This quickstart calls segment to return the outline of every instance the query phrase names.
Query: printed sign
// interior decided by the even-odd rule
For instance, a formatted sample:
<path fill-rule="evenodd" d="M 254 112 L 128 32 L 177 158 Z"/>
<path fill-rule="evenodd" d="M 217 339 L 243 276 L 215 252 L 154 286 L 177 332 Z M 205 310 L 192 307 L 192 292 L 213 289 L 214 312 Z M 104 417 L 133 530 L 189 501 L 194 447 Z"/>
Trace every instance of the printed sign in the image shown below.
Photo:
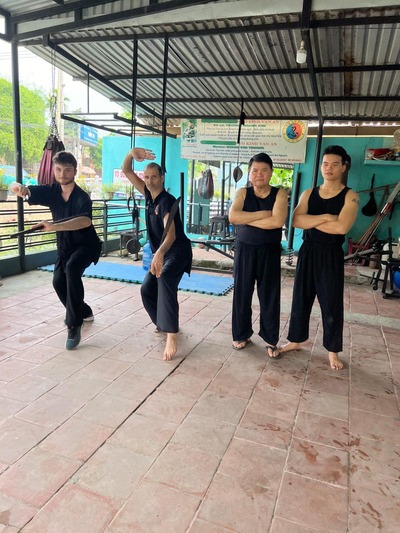
<path fill-rule="evenodd" d="M 97 146 L 98 142 L 98 132 L 95 128 L 83 125 L 81 125 L 80 128 L 80 138 L 81 144 L 89 146 Z"/>
<path fill-rule="evenodd" d="M 247 120 L 241 129 L 240 147 L 237 143 L 239 120 L 187 119 L 182 121 L 181 154 L 182 159 L 242 162 L 248 162 L 256 153 L 265 152 L 270 156 L 275 165 L 280 163 L 285 164 L 303 163 L 305 159 L 306 144 L 308 125 L 307 121 L 295 120 Z"/>

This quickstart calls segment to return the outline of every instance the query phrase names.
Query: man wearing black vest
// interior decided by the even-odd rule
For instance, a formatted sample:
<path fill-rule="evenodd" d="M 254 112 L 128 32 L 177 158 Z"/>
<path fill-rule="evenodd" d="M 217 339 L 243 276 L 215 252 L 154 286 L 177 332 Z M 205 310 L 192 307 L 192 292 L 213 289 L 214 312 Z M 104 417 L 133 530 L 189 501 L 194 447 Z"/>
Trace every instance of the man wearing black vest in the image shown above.
<path fill-rule="evenodd" d="M 171 224 L 165 235 L 165 230 L 176 199 L 164 189 L 164 177 L 162 169 L 157 163 L 151 162 L 144 168 L 144 181 L 132 170 L 132 161 L 154 160 L 155 156 L 152 151 L 141 148 L 133 148 L 126 156 L 122 165 L 122 170 L 128 179 L 140 193 L 144 195 L 146 202 L 146 217 L 147 237 L 154 255 L 150 267 L 141 287 L 141 294 L 144 307 L 158 330 L 167 334 L 166 345 L 163 356 L 164 360 L 170 361 L 177 351 L 179 324 L 179 307 L 177 295 L 179 282 L 186 271 L 190 275 L 192 259 L 191 241 L 185 235 L 182 222 L 178 210 L 176 211 Z"/>
<path fill-rule="evenodd" d="M 303 243 L 299 252 L 294 285 L 291 315 L 288 336 L 288 342 L 278 349 L 277 353 L 300 349 L 300 342 L 305 342 L 309 335 L 309 323 L 312 308 L 316 295 L 320 304 L 323 324 L 323 345 L 328 351 L 331 369 L 338 370 L 343 368 L 343 364 L 338 355 L 343 349 L 343 325 L 344 317 L 343 304 L 344 282 L 344 255 L 342 246 L 347 233 L 356 219 L 358 207 L 358 195 L 343 184 L 343 176 L 346 172 L 349 157 L 342 146 L 328 146 L 324 152 L 321 168 L 324 183 L 316 188 L 308 189 L 302 194 L 298 205 L 293 214 L 293 226 L 304 230 L 303 235 Z"/>
<path fill-rule="evenodd" d="M 287 213 L 287 195 L 285 190 L 270 186 L 273 169 L 273 162 L 267 153 L 261 153 L 253 156 L 249 163 L 249 185 L 238 190 L 229 212 L 229 221 L 236 225 L 237 233 L 234 266 L 234 289 L 232 313 L 232 323 L 233 349 L 240 350 L 246 347 L 253 332 L 252 325 L 252 297 L 256 283 L 260 306 L 260 326 L 259 335 L 265 341 L 268 357 L 275 357 L 276 347 L 279 337 L 280 313 L 281 263 L 281 249 L 282 229 Z"/>

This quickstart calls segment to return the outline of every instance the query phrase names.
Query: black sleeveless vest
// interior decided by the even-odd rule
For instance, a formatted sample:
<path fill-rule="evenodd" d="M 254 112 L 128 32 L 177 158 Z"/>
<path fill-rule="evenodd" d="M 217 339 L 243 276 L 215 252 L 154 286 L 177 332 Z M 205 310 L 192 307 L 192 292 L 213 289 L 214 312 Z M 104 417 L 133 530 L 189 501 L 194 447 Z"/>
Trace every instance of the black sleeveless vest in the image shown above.
<path fill-rule="evenodd" d="M 344 206 L 346 194 L 351 188 L 346 187 L 338 194 L 332 198 L 326 199 L 322 198 L 319 193 L 319 187 L 315 187 L 312 191 L 308 201 L 308 214 L 312 215 L 329 214 L 338 215 Z M 303 231 L 303 240 L 307 242 L 317 242 L 331 244 L 343 244 L 345 239 L 345 235 L 325 233 L 314 228 Z"/>
<path fill-rule="evenodd" d="M 280 228 L 267 230 L 246 225 L 237 225 L 237 239 L 245 244 L 256 245 L 261 245 L 271 243 L 280 243 L 282 236 L 282 229 Z M 243 211 L 250 212 L 265 210 L 272 210 L 275 203 L 277 194 L 279 189 L 272 186 L 269 195 L 265 198 L 260 198 L 255 195 L 253 187 L 248 187 L 246 191 L 246 195 L 244 203 Z"/>

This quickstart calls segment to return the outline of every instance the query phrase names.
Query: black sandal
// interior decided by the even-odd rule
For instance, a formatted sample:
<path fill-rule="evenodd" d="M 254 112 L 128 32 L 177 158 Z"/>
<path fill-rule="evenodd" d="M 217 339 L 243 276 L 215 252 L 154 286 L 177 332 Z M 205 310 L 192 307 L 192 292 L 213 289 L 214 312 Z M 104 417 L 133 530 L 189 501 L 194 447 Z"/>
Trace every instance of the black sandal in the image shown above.
<path fill-rule="evenodd" d="M 278 347 L 276 346 L 266 345 L 266 347 L 267 353 L 270 359 L 278 360 L 282 358 L 282 354 L 280 353 L 279 352 L 276 356 L 272 355 L 270 355 L 270 349 L 272 353 L 272 354 L 276 352 L 278 349 Z"/>

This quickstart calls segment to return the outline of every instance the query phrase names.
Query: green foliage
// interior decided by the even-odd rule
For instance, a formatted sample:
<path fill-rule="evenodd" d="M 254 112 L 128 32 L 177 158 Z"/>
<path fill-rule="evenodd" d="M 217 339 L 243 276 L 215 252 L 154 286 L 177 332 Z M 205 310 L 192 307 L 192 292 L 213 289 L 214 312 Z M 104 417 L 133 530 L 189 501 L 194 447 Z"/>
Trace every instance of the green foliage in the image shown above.
<path fill-rule="evenodd" d="M 38 90 L 31 90 L 24 86 L 20 85 L 21 116 L 22 138 L 22 155 L 24 164 L 31 164 L 39 161 L 42 155 L 48 129 L 45 118 L 46 106 L 46 97 Z M 0 130 L 0 155 L 1 159 L 4 163 L 14 165 L 15 159 L 13 113 L 12 84 L 7 79 L 0 78 L 0 113 L 2 120 L 2 126 Z"/>
<path fill-rule="evenodd" d="M 103 139 L 104 138 L 100 137 L 98 139 L 98 143 L 96 147 L 90 147 L 90 151 L 92 162 L 93 160 L 93 165 L 98 174 L 101 175 L 102 165 L 102 149 Z"/>
<path fill-rule="evenodd" d="M 8 185 L 4 177 L 4 169 L 0 169 L 0 190 L 8 190 Z"/>
<path fill-rule="evenodd" d="M 110 182 L 112 183 L 103 183 L 101 187 L 103 193 L 113 193 L 118 191 L 121 189 L 121 185 L 122 184 Z"/>
<path fill-rule="evenodd" d="M 292 187 L 293 179 L 293 170 L 275 168 L 272 176 L 270 184 L 277 187 L 283 188 L 288 191 L 291 191 Z"/>

